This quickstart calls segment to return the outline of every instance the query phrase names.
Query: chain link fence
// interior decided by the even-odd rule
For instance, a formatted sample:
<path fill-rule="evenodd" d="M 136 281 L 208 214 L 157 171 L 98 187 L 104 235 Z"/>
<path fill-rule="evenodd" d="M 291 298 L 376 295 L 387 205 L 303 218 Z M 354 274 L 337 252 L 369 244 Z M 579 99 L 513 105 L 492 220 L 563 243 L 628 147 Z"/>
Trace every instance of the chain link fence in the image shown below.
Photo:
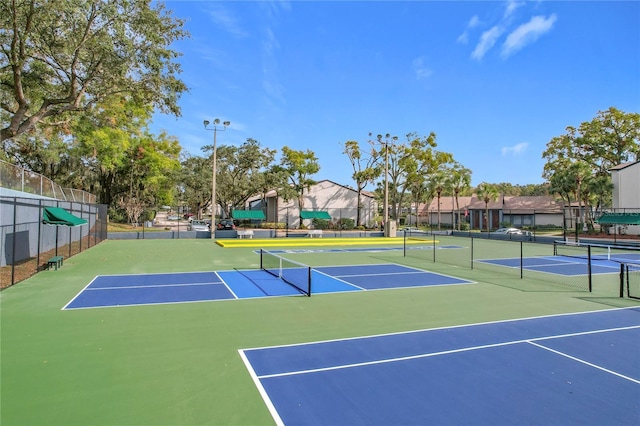
<path fill-rule="evenodd" d="M 53 256 L 71 257 L 107 239 L 107 206 L 87 203 L 49 199 L 0 196 L 0 287 L 5 288 L 25 279 L 46 268 L 48 260 Z M 78 217 L 87 220 L 87 224 L 74 227 L 47 225 L 42 222 L 43 209 L 47 207 L 59 207 Z"/>

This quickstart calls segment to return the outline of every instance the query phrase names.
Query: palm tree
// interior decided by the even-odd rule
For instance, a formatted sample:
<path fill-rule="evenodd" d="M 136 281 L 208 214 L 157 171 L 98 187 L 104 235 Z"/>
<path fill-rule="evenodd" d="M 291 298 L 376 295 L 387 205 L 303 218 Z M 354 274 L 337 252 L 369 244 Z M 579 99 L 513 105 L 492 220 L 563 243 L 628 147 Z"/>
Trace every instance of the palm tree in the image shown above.
<path fill-rule="evenodd" d="M 438 223 L 438 230 L 442 229 L 441 228 L 441 224 L 440 203 L 442 193 L 445 188 L 446 184 L 446 177 L 444 171 L 438 170 L 437 172 L 430 176 L 430 185 L 433 190 L 437 196 L 437 201 Z"/>
<path fill-rule="evenodd" d="M 471 182 L 471 170 L 464 167 L 460 164 L 456 163 L 451 171 L 451 182 L 455 198 L 455 202 L 456 208 L 457 213 L 458 231 L 460 231 L 460 220 L 459 197 L 460 192 L 470 188 Z"/>
<path fill-rule="evenodd" d="M 485 203 L 485 222 L 487 231 L 489 231 L 489 217 L 488 206 L 489 202 L 494 201 L 498 199 L 500 195 L 496 186 L 485 182 L 484 182 L 477 186 L 476 192 L 479 198 L 481 198 Z"/>

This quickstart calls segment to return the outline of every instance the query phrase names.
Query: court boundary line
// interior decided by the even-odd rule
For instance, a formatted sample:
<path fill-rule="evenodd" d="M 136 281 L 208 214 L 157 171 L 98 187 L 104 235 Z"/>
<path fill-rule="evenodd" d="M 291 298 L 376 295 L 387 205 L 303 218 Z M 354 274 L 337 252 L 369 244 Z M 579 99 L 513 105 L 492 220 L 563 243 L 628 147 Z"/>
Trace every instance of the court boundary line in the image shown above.
<path fill-rule="evenodd" d="M 429 273 L 442 276 L 453 279 L 464 280 L 464 283 L 444 284 L 439 285 L 451 285 L 466 284 L 470 283 L 474 284 L 478 281 L 467 280 L 456 276 L 419 268 L 414 266 L 406 265 L 395 262 L 388 262 L 386 263 L 358 264 L 342 265 L 330 265 L 311 267 L 318 272 L 320 272 L 316 268 L 353 267 L 359 267 L 363 266 L 367 267 L 374 266 L 383 266 L 392 265 L 412 270 L 418 273 Z M 411 272 L 397 272 L 395 273 L 374 274 L 377 275 L 408 274 Z M 412 286 L 410 287 L 395 287 L 390 289 L 399 288 L 412 288 L 421 287 L 423 286 Z M 375 275 L 373 274 L 363 274 L 363 276 L 370 275 Z M 424 287 L 430 287 L 429 285 L 425 285 Z M 360 275 L 352 275 L 356 277 Z M 369 292 L 373 290 L 365 290 Z M 326 275 L 334 278 L 331 275 Z M 344 276 L 351 276 L 349 275 L 341 275 Z M 377 290 L 384 290 L 382 289 L 374 289 Z"/>
<path fill-rule="evenodd" d="M 83 293 L 100 275 L 97 275 L 92 279 L 78 292 L 72 297 L 70 301 L 65 304 L 61 309 L 62 310 L 81 309 L 83 308 L 73 308 L 67 309 L 67 308 L 73 301 L 77 299 L 79 295 Z"/>
<path fill-rule="evenodd" d="M 368 290 L 364 288 L 344 280 L 338 277 L 330 275 L 326 273 L 316 269 L 312 268 L 312 273 L 315 272 L 324 276 L 341 282 L 355 288 L 360 290 L 361 291 L 368 291 Z M 343 290 L 345 291 L 341 291 L 331 292 L 332 293 L 340 293 L 351 292 L 348 290 Z M 322 294 L 320 293 L 313 293 L 316 294 Z M 313 287 L 313 283 L 312 281 L 312 285 Z"/>
<path fill-rule="evenodd" d="M 616 372 L 592 363 L 582 359 L 578 358 L 557 350 L 539 344 L 535 341 L 530 341 L 526 343 L 528 343 L 539 348 L 549 351 L 556 354 L 570 359 L 574 361 L 579 362 L 591 367 L 619 377 L 627 380 L 640 385 L 640 380 L 635 379 Z M 633 328 L 640 328 L 640 326 L 632 327 Z M 614 329 L 610 331 L 615 331 Z"/>
<path fill-rule="evenodd" d="M 399 357 L 382 359 L 357 363 L 338 365 L 313 369 L 293 371 L 256 376 L 259 379 L 265 379 L 315 373 L 319 372 L 330 371 L 396 362 L 428 358 L 438 356 L 454 354 L 499 347 L 510 346 L 525 343 L 533 344 L 538 341 L 542 341 L 576 336 L 597 334 L 618 331 L 633 329 L 639 329 L 640 325 L 635 326 L 617 327 L 615 328 L 589 331 L 546 336 L 532 339 L 522 339 L 497 343 L 467 347 L 442 351 Z M 640 384 L 638 380 L 615 373 L 616 375 L 636 383 Z M 563 355 L 578 361 L 591 365 L 586 362 L 567 355 Z M 557 352 L 549 348 L 541 347 L 552 352 Z M 563 354 L 558 352 L 562 356 Z"/>
<path fill-rule="evenodd" d="M 129 307 L 144 306 L 171 305 L 176 305 L 197 303 L 210 302 L 223 302 L 231 300 L 243 300 L 241 299 L 222 299 L 218 298 L 218 299 L 187 300 L 183 301 L 165 302 L 141 303 L 127 304 L 113 305 L 95 306 L 91 306 L 72 308 L 64 308 L 60 310 L 70 311 L 79 310 L 97 309 Z"/>
<path fill-rule="evenodd" d="M 640 306 L 633 306 L 635 307 L 614 308 L 603 309 L 599 310 L 552 314 L 546 315 L 490 321 L 475 323 L 471 323 L 448 326 L 401 331 L 360 336 L 331 339 L 317 341 L 279 345 L 244 348 L 238 351 L 247 351 L 276 348 L 281 348 L 317 344 L 372 338 L 373 337 L 379 337 L 392 336 L 404 334 L 450 329 L 497 324 L 512 322 L 518 322 L 530 320 L 568 316 L 573 316 L 594 314 L 608 312 L 630 310 L 637 310 L 640 314 Z"/>
<path fill-rule="evenodd" d="M 406 275 L 411 275 L 423 273 L 430 273 L 426 271 L 412 271 L 410 272 L 384 272 L 378 273 L 356 274 L 351 274 L 339 275 L 342 277 L 362 277 L 379 276 L 383 276 Z"/>
<path fill-rule="evenodd" d="M 198 286 L 213 285 L 225 285 L 222 281 L 218 282 L 187 283 L 165 284 L 141 285 L 126 286 L 114 287 L 99 287 L 93 288 L 89 287 L 84 290 L 88 291 L 111 290 L 133 289 L 134 288 L 140 289 L 143 288 L 159 288 L 182 287 Z"/>
<path fill-rule="evenodd" d="M 133 288 L 131 287 L 113 287 L 90 289 L 89 286 L 98 278 L 104 276 L 124 276 L 161 275 L 178 274 L 183 275 L 179 272 L 161 273 L 151 273 L 147 274 L 143 273 L 133 274 L 121 274 L 97 275 L 85 286 L 68 302 L 59 310 L 64 311 L 106 308 L 140 306 L 166 305 L 173 304 L 184 304 L 204 302 L 209 302 L 235 300 L 240 300 L 234 292 L 230 289 L 225 281 L 219 276 L 218 271 L 194 271 L 190 272 L 186 272 L 183 274 L 206 273 L 213 272 L 215 276 L 217 276 L 221 283 L 200 283 L 204 285 L 223 284 L 235 299 L 210 299 L 174 302 L 160 302 L 150 303 L 128 304 L 115 305 L 93 306 L 88 306 L 73 308 L 67 308 L 81 294 L 86 290 L 112 290 L 116 289 Z M 152 287 L 166 287 L 184 285 L 198 285 L 196 284 L 174 284 L 176 285 L 154 286 L 138 286 L 139 288 Z"/>
<path fill-rule="evenodd" d="M 365 264 L 335 265 L 311 267 L 313 270 L 326 276 L 343 282 L 349 285 L 365 291 L 375 291 L 396 290 L 409 289 L 426 288 L 448 286 L 458 285 L 477 284 L 477 282 L 450 275 L 418 268 L 393 262 L 386 263 Z M 375 288 L 369 289 L 361 287 L 347 281 L 343 280 L 337 277 L 349 277 L 389 275 L 410 275 L 420 273 L 427 273 L 461 281 L 454 283 L 441 283 L 421 285 L 401 286 L 393 287 Z M 332 276 L 315 268 L 345 268 L 354 267 L 387 266 L 389 265 L 396 266 L 414 271 L 415 272 L 397 272 L 374 274 L 360 274 Z M 328 293 L 315 293 L 320 294 L 345 293 L 350 291 L 337 291 Z"/>
<path fill-rule="evenodd" d="M 273 403 L 266 390 L 262 384 L 251 364 L 246 356 L 244 352 L 240 351 L 239 355 L 249 373 L 249 375 L 257 389 L 263 401 L 266 405 L 268 410 L 277 426 L 284 426 L 284 423 L 279 414 Z"/>

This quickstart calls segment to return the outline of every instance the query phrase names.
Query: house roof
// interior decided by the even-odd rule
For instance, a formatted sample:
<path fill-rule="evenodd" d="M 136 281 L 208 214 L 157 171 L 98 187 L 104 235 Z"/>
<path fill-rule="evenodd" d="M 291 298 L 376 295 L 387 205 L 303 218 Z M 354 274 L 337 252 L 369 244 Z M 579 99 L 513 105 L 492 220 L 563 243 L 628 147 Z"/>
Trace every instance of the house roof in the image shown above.
<path fill-rule="evenodd" d="M 633 166 L 637 164 L 640 164 L 640 161 L 634 161 L 636 162 L 632 162 L 622 163 L 613 167 L 608 170 L 612 171 L 616 171 L 620 170 Z"/>
<path fill-rule="evenodd" d="M 447 196 L 441 196 L 440 201 L 440 211 L 450 211 L 456 209 L 455 197 Z M 438 199 L 434 198 L 428 206 L 424 203 L 420 204 L 418 209 L 421 214 L 428 214 L 428 211 L 438 211 Z M 473 197 L 469 196 L 458 196 L 458 205 L 461 210 L 468 209 Z"/>
<path fill-rule="evenodd" d="M 500 209 L 514 213 L 525 212 L 530 212 L 534 210 L 559 212 L 562 211 L 563 205 L 551 196 L 502 196 L 497 199 L 488 203 L 488 208 L 493 210 Z M 483 210 L 486 208 L 484 200 L 475 196 L 458 197 L 458 201 L 460 210 L 470 209 L 477 210 Z M 440 197 L 440 211 L 446 211 L 455 210 L 455 198 L 448 196 Z M 438 207 L 438 199 L 434 198 L 427 208 L 422 204 L 419 209 L 424 215 L 429 211 L 437 211 Z"/>
<path fill-rule="evenodd" d="M 525 211 L 540 210 L 561 212 L 563 208 L 562 203 L 557 201 L 554 197 L 550 196 L 505 196 L 504 201 L 503 210 L 509 210 L 515 213 L 519 211 Z"/>

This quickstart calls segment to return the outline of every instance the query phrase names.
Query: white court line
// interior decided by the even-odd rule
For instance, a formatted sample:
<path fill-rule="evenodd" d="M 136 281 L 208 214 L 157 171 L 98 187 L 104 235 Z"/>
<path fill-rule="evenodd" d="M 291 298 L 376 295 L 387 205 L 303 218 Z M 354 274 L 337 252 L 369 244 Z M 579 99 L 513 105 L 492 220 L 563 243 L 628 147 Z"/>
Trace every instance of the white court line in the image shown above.
<path fill-rule="evenodd" d="M 251 364 L 242 350 L 239 350 L 239 354 L 252 379 L 265 403 L 275 422 L 279 426 L 283 426 L 284 423 L 278 413 L 278 412 L 255 372 Z"/>
<path fill-rule="evenodd" d="M 425 273 L 434 274 L 436 273 L 425 271 L 406 271 L 404 272 L 384 272 L 378 273 L 356 274 L 341 274 L 336 276 L 341 277 L 358 277 L 379 276 L 403 275 L 409 275 Z"/>
<path fill-rule="evenodd" d="M 535 346 L 540 348 L 562 356 L 589 366 L 617 376 L 635 383 L 640 384 L 640 381 L 605 368 L 581 359 L 553 349 L 539 344 L 533 341 L 529 341 L 528 343 Z"/>
<path fill-rule="evenodd" d="M 572 333 L 548 336 L 532 339 L 523 339 L 511 341 L 449 350 L 401 357 L 389 358 L 372 361 L 332 366 L 314 369 L 303 370 L 257 376 L 258 379 L 262 379 L 312 373 L 345 369 L 373 365 L 427 358 L 437 356 L 474 351 L 483 349 L 501 347 L 525 343 L 533 344 L 533 342 L 584 335 L 596 334 L 608 332 L 635 329 L 640 328 L 640 325 L 634 326 L 622 327 L 600 330 Z M 627 379 L 634 381 L 634 379 Z"/>
<path fill-rule="evenodd" d="M 214 285 L 225 284 L 221 280 L 220 282 L 190 283 L 164 284 L 143 285 L 125 286 L 104 287 L 86 288 L 85 290 L 89 291 L 106 290 L 116 290 L 138 288 L 159 288 L 182 287 L 199 286 L 210 285 Z"/>
<path fill-rule="evenodd" d="M 234 297 L 237 301 L 239 298 L 232 290 L 222 277 L 219 275 L 217 271 L 214 271 L 215 274 L 221 282 L 221 283 L 225 285 L 225 286 Z"/>
<path fill-rule="evenodd" d="M 319 270 L 311 268 L 313 269 L 311 270 L 326 277 L 330 278 L 348 285 L 363 291 L 364 291 L 368 290 L 364 288 L 351 283 L 342 279 L 337 276 L 333 276 Z M 313 288 L 313 279 L 312 281 L 312 290 Z"/>

